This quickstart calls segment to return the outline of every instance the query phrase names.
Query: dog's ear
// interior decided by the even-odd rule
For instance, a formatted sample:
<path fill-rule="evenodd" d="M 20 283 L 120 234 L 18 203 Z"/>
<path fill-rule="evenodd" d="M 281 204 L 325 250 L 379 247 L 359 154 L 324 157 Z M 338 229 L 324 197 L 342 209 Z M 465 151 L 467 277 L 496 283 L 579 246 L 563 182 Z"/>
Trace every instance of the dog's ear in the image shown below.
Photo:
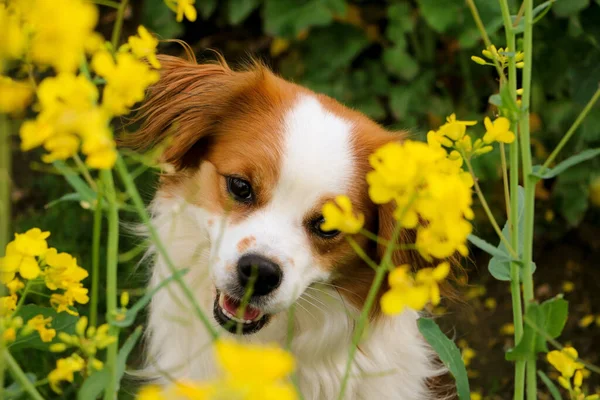
<path fill-rule="evenodd" d="M 207 139 L 215 130 L 215 126 L 225 113 L 234 106 L 236 98 L 253 85 L 260 79 L 261 71 L 257 69 L 240 72 L 232 71 L 222 59 L 218 63 L 208 64 L 199 64 L 175 57 L 162 55 L 158 57 L 161 64 L 160 80 L 148 89 L 147 96 L 133 121 L 142 121 L 141 129 L 123 139 L 124 144 L 140 149 L 146 149 L 167 140 L 166 147 L 161 161 L 171 165 L 177 170 L 185 168 L 191 163 L 198 163 L 198 157 L 190 157 L 190 153 L 202 139 Z"/>

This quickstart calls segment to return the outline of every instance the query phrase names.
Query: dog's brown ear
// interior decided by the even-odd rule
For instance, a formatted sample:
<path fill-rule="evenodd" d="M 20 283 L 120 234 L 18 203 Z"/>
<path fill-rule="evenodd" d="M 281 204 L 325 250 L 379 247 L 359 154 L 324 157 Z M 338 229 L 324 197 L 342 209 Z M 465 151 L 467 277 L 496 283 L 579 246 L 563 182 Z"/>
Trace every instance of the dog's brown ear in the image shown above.
<path fill-rule="evenodd" d="M 260 77 L 261 70 L 250 70 L 243 72 L 232 71 L 222 59 L 219 63 L 207 64 L 198 64 L 175 57 L 162 55 L 158 57 L 161 64 L 160 80 L 148 89 L 147 96 L 133 121 L 142 121 L 141 129 L 123 139 L 124 144 L 139 149 L 147 149 L 166 140 L 168 141 L 161 161 L 170 164 L 176 169 L 186 168 L 193 158 L 198 163 L 198 158 L 185 156 L 198 142 L 214 133 L 215 126 L 222 117 L 235 103 L 236 98 L 256 82 Z"/>

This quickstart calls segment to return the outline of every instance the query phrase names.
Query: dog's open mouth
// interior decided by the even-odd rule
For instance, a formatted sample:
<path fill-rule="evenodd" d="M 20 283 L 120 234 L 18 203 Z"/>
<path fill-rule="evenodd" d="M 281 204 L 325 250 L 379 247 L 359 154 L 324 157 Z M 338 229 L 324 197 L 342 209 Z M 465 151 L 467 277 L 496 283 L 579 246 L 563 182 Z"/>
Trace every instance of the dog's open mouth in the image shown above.
<path fill-rule="evenodd" d="M 215 299 L 213 311 L 215 320 L 225 329 L 232 333 L 252 334 L 258 331 L 268 322 L 270 315 L 263 313 L 260 309 L 249 304 L 243 310 L 243 315 L 241 315 L 241 302 L 233 298 L 222 292 L 218 292 Z"/>

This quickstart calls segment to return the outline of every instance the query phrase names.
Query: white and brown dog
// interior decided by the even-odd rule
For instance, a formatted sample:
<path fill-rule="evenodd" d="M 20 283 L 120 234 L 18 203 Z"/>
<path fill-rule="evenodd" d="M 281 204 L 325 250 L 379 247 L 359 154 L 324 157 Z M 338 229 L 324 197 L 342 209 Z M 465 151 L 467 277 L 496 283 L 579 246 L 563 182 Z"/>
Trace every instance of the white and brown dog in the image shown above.
<path fill-rule="evenodd" d="M 162 155 L 173 171 L 163 175 L 151 208 L 154 224 L 177 268 L 190 268 L 184 279 L 215 327 L 240 341 L 287 344 L 289 326 L 293 326 L 290 348 L 296 358 L 299 384 L 305 399 L 336 399 L 352 342 L 356 318 L 367 296 L 375 272 L 353 251 L 341 232 L 321 230 L 323 204 L 338 194 L 347 194 L 358 212 L 365 214 L 367 229 L 389 238 L 394 224 L 390 206 L 377 206 L 370 202 L 365 176 L 369 169 L 368 156 L 385 143 L 401 140 L 401 133 L 389 132 L 359 112 L 349 109 L 328 97 L 281 79 L 258 63 L 236 72 L 223 63 L 201 64 L 163 55 L 160 81 L 150 89 L 142 109 L 143 127 L 132 137 L 136 145 L 148 148 L 168 138 L 168 147 Z M 396 317 L 384 316 L 377 307 L 372 311 L 368 331 L 357 352 L 348 388 L 348 399 L 411 400 L 439 398 L 429 382 L 444 371 L 417 329 L 417 312 L 407 311 Z M 205 380 L 218 373 L 210 345 L 212 339 L 175 283 L 155 294 L 149 313 L 147 368 L 161 380 L 165 374 L 180 379 Z M 155 286 L 172 274 L 164 259 L 155 253 L 150 286 Z M 256 270 L 253 294 L 242 318 L 235 317 L 251 275 Z M 383 250 L 359 234 L 354 238 L 375 261 Z M 398 251 L 394 262 L 414 262 L 419 256 Z M 288 309 L 293 306 L 295 311 L 290 325 Z M 243 335 L 234 335 L 239 324 Z"/>

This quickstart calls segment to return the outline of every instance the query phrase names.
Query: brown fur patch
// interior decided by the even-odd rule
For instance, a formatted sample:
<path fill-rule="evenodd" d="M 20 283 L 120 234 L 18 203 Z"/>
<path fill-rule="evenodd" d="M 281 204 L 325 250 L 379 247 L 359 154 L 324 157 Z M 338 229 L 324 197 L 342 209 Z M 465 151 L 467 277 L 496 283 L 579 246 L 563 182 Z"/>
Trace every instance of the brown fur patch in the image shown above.
<path fill-rule="evenodd" d="M 238 253 L 242 254 L 243 253 L 247 251 L 256 241 L 256 240 L 255 236 L 251 235 L 242 239 L 238 242 L 237 247 Z"/>

